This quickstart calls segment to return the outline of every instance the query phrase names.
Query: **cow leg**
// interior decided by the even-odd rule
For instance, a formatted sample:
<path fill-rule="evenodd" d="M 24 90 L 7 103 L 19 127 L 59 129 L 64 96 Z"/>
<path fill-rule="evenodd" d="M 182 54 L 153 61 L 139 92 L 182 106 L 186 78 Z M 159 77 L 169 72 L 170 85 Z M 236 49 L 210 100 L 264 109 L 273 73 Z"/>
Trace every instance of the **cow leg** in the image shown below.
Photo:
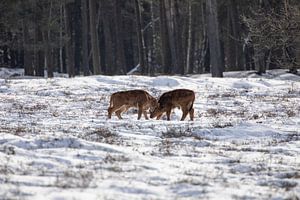
<path fill-rule="evenodd" d="M 115 112 L 119 119 L 122 119 L 121 115 L 122 113 L 127 111 L 130 107 L 131 106 L 122 106 L 120 109 Z"/>
<path fill-rule="evenodd" d="M 116 116 L 120 119 L 124 119 L 121 117 L 121 113 L 124 111 L 121 109 L 120 109 L 115 112 Z"/>
<path fill-rule="evenodd" d="M 120 119 L 124 119 L 121 117 L 121 115 L 124 111 L 125 110 L 124 107 L 121 107 L 120 109 L 115 112 L 116 116 Z"/>
<path fill-rule="evenodd" d="M 113 105 L 112 96 L 110 99 L 110 104 L 107 110 L 108 112 L 108 119 L 111 119 L 112 111 L 112 106 L 113 108 L 112 103 Z"/>
<path fill-rule="evenodd" d="M 115 106 L 108 108 L 108 118 L 111 119 L 112 114 L 116 111 L 120 109 L 120 106 Z"/>
<path fill-rule="evenodd" d="M 111 119 L 112 111 L 111 113 L 112 109 L 110 106 L 108 109 L 108 119 Z"/>
<path fill-rule="evenodd" d="M 143 109 L 143 107 L 141 105 L 138 105 L 138 119 L 139 121 L 142 115 Z"/>
<path fill-rule="evenodd" d="M 193 122 L 194 116 L 194 109 L 192 107 L 189 112 L 191 122 L 192 120 Z"/>
<path fill-rule="evenodd" d="M 147 111 L 145 110 L 144 109 L 143 114 L 146 120 L 148 120 L 149 119 L 147 115 Z"/>
<path fill-rule="evenodd" d="M 119 108 L 115 107 L 111 107 L 109 108 L 108 109 L 108 118 L 111 119 L 112 114 Z"/>
<path fill-rule="evenodd" d="M 172 108 L 171 108 L 166 111 L 167 119 L 169 122 L 170 120 L 170 116 Z"/>
<path fill-rule="evenodd" d="M 182 116 L 181 121 L 185 121 L 184 120 L 189 112 L 188 113 L 188 109 L 184 107 L 182 107 L 182 112 L 183 112 Z"/>

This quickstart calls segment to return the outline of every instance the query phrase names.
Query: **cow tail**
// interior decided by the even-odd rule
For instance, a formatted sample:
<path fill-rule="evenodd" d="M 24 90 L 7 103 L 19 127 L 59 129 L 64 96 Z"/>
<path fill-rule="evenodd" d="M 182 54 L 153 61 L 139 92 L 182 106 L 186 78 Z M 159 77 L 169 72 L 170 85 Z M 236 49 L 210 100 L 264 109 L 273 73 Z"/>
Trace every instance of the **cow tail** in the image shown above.
<path fill-rule="evenodd" d="M 194 99 L 191 103 L 189 110 L 190 111 L 193 109 Z"/>
<path fill-rule="evenodd" d="M 113 107 L 113 95 L 111 95 L 110 99 L 110 103 L 109 108 Z"/>

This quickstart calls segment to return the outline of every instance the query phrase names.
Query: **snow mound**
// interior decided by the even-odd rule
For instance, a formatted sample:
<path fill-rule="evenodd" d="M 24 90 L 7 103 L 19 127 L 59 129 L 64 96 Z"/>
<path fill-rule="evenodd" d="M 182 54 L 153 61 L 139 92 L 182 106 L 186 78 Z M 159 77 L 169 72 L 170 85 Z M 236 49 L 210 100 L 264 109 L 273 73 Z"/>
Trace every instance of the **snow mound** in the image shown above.
<path fill-rule="evenodd" d="M 177 80 L 174 78 L 166 77 L 162 76 L 164 77 L 157 77 L 152 80 L 152 86 L 169 87 L 175 87 L 179 86 L 179 84 L 178 80 Z"/>

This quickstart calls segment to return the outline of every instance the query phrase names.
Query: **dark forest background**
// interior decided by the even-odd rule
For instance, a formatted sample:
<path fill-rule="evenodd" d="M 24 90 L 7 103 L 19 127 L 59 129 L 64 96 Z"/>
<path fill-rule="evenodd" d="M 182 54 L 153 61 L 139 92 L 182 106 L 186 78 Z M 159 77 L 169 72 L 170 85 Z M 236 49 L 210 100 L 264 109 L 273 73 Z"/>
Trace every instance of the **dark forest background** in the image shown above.
<path fill-rule="evenodd" d="M 53 72 L 67 73 L 71 77 L 78 75 L 104 74 L 109 75 L 126 74 L 135 68 L 137 73 L 142 75 L 212 73 L 212 77 L 222 77 L 224 71 L 248 70 L 256 70 L 260 75 L 268 69 L 284 68 L 295 74 L 300 64 L 300 0 L 294 0 L 0 0 L 0 67 L 17 68 L 24 68 L 25 75 L 44 77 L 46 71 L 48 77 L 53 77 Z"/>

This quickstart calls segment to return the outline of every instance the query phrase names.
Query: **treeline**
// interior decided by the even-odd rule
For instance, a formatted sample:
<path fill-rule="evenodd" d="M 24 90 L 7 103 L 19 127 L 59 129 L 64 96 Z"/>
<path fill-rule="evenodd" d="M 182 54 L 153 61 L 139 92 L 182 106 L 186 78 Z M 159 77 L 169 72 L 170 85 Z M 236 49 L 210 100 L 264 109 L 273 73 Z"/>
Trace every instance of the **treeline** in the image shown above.
<path fill-rule="evenodd" d="M 293 73 L 297 73 L 300 61 L 300 0 L 153 0 L 24 0 L 0 0 L 0 67 L 7 67 L 12 68 L 19 67 L 24 68 L 25 75 L 53 77 L 54 72 L 68 73 L 71 78 L 77 75 L 105 74 L 109 75 L 126 74 L 131 71 L 144 75 L 167 74 L 187 74 L 211 72 L 213 77 L 222 77 L 224 71 L 245 70 L 255 70 L 259 73 L 263 73 L 268 69 L 284 68 L 288 69 Z"/>

